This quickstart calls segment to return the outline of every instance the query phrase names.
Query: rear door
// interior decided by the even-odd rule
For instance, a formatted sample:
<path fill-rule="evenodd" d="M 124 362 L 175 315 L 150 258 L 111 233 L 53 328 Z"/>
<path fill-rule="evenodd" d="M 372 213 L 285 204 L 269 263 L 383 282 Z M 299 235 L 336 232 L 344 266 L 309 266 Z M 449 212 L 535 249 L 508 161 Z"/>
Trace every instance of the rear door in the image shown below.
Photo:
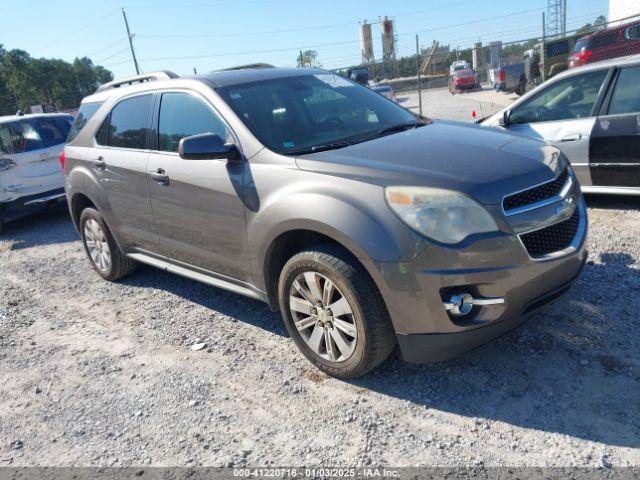
<path fill-rule="evenodd" d="M 103 122 L 96 135 L 96 147 L 91 149 L 90 158 L 86 159 L 108 199 L 108 206 L 102 212 L 119 243 L 125 250 L 138 249 L 158 251 L 158 239 L 150 202 L 146 178 L 147 165 L 149 154 L 148 144 L 149 130 L 154 96 L 151 92 L 125 98 L 117 102 Z"/>
<path fill-rule="evenodd" d="M 559 148 L 569 159 L 582 185 L 591 185 L 588 159 L 589 151 L 589 139 L 596 120 L 595 112 L 605 92 L 610 69 L 603 69 L 570 76 L 552 83 L 535 95 L 513 108 L 510 114 L 508 130 L 549 141 Z"/>
<path fill-rule="evenodd" d="M 602 112 L 595 124 L 591 137 L 589 166 L 594 186 L 607 187 L 629 187 L 640 188 L 640 66 L 624 67 L 618 71 L 612 90 L 602 108 Z"/>
<path fill-rule="evenodd" d="M 55 116 L 29 117 L 0 124 L 0 174 L 4 190 L 9 197 L 24 197 L 62 189 L 64 185 L 64 180 L 58 160 L 59 153 L 63 150 L 73 117 L 63 115 Z"/>

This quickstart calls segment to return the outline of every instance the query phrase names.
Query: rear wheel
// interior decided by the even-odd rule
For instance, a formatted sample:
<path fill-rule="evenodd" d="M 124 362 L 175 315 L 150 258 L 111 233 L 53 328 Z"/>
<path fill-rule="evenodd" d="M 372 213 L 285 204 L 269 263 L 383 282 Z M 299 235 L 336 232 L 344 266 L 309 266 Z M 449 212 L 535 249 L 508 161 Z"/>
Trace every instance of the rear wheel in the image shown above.
<path fill-rule="evenodd" d="M 285 265 L 281 273 L 279 284 L 279 298 L 280 308 L 288 331 L 303 354 L 319 369 L 333 376 L 344 378 L 354 378 L 364 374 L 384 361 L 395 347 L 395 335 L 379 292 L 367 273 L 346 253 L 330 245 L 322 245 L 296 254 Z"/>
<path fill-rule="evenodd" d="M 92 208 L 86 208 L 82 213 L 80 219 L 80 232 L 85 250 L 94 269 L 103 278 L 107 280 L 113 281 L 123 277 L 134 271 L 136 267 L 136 262 L 128 258 L 119 248 L 99 212 Z"/>

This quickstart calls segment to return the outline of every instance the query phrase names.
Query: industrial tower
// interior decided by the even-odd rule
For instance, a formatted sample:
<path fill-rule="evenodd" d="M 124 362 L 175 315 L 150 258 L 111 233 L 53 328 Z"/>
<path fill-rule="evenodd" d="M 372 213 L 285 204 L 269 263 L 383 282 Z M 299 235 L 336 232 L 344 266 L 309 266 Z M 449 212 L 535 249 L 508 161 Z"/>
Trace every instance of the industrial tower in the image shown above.
<path fill-rule="evenodd" d="M 546 31 L 546 36 L 549 38 L 558 38 L 566 35 L 566 22 L 567 0 L 547 0 L 546 23 L 545 27 Z"/>

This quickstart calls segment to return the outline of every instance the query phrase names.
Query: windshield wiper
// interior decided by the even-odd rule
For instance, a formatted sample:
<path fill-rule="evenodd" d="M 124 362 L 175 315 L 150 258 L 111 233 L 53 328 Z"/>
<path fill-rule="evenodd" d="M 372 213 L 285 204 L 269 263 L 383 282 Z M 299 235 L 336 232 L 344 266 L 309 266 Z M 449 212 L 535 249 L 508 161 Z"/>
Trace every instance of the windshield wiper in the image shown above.
<path fill-rule="evenodd" d="M 308 148 L 291 151 L 287 152 L 287 154 L 294 155 L 300 155 L 320 152 L 323 151 L 338 149 L 346 147 L 354 144 L 358 142 L 352 141 L 339 141 L 341 142 L 336 142 L 324 144 L 316 145 Z"/>
<path fill-rule="evenodd" d="M 316 145 L 308 148 L 290 151 L 286 154 L 293 155 L 300 155 L 320 152 L 323 151 L 338 149 L 364 142 L 377 138 L 399 132 L 414 128 L 417 128 L 426 125 L 431 122 L 425 121 L 416 121 L 397 124 L 381 129 L 371 134 L 365 135 L 349 141 L 341 141 L 324 144 Z"/>
<path fill-rule="evenodd" d="M 381 129 L 366 137 L 363 141 L 368 141 L 377 138 L 396 133 L 423 126 L 429 124 L 426 122 L 416 121 L 414 122 L 408 122 L 392 125 L 388 127 Z"/>

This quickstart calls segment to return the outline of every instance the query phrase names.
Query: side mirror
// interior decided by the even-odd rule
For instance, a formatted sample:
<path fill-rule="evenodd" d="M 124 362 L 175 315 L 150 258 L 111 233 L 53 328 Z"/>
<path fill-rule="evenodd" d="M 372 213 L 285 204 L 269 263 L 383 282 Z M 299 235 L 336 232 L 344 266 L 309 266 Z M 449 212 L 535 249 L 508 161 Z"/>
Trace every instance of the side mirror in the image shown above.
<path fill-rule="evenodd" d="M 509 110 L 505 110 L 503 113 L 502 117 L 499 119 L 498 123 L 499 125 L 504 127 L 509 125 L 509 121 L 511 113 L 511 111 Z"/>
<path fill-rule="evenodd" d="M 225 144 L 221 137 L 212 133 L 204 133 L 187 137 L 181 139 L 179 144 L 178 151 L 180 157 L 186 160 L 202 160 L 219 159 L 236 160 L 240 158 L 240 153 L 235 144 Z"/>

